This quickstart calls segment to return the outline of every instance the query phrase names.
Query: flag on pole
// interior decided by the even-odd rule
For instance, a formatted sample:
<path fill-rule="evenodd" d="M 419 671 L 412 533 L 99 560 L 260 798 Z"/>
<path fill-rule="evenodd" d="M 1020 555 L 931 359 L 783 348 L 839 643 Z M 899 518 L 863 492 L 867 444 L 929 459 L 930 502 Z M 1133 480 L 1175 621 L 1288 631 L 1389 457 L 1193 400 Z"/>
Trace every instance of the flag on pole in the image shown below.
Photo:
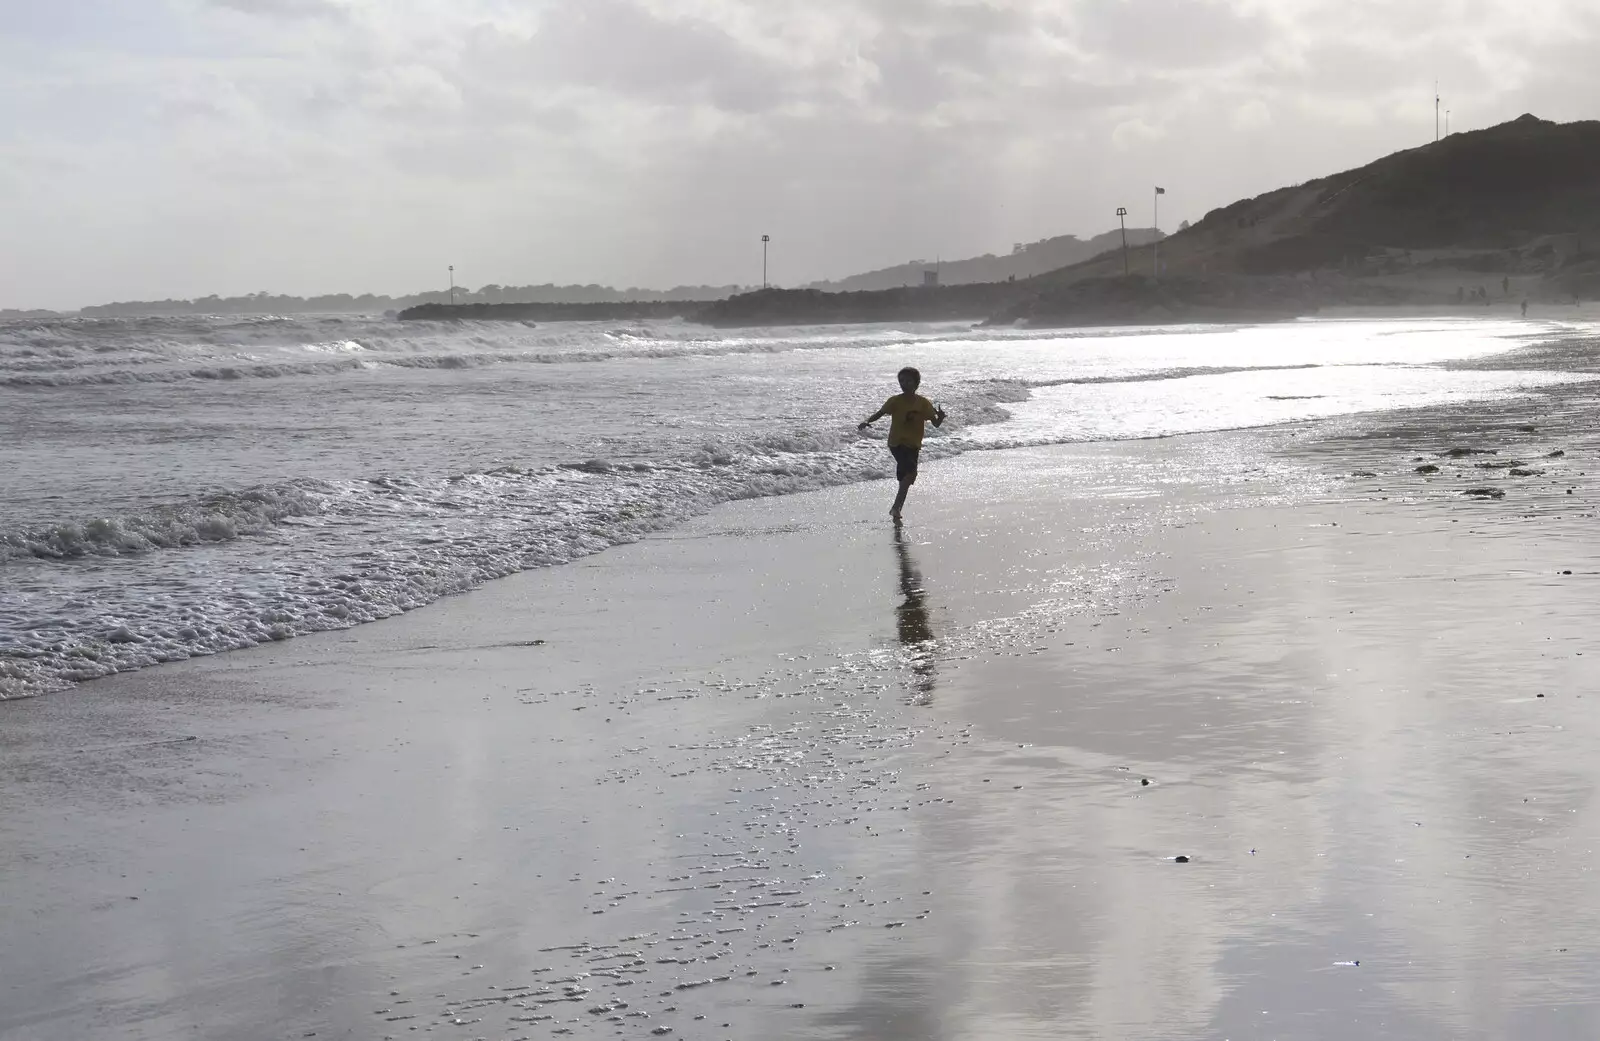
<path fill-rule="evenodd" d="M 1155 193 L 1158 195 L 1167 193 L 1164 188 L 1157 186 L 1155 189 Z"/>

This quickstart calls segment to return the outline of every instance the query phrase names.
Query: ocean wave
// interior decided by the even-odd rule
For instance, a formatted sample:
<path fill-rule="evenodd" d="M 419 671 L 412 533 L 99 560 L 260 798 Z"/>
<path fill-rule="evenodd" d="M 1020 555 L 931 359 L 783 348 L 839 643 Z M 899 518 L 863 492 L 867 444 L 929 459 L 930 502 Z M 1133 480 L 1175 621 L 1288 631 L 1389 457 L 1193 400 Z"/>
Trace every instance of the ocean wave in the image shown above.
<path fill-rule="evenodd" d="M 890 475 L 894 465 L 878 440 L 861 437 L 852 422 L 828 427 L 735 434 L 689 446 L 678 458 L 654 461 L 591 459 L 529 469 L 512 465 L 434 477 L 398 474 L 345 482 L 296 481 L 197 497 L 114 517 L 75 520 L 0 534 L 0 559 L 9 593 L 0 597 L 0 698 L 38 694 L 95 677 L 389 617 L 519 571 L 565 562 L 643 537 L 729 501 L 813 490 Z M 994 380 L 956 386 L 947 399 L 957 415 L 925 445 L 926 458 L 948 457 L 970 447 L 959 435 L 964 428 L 1006 418 L 1005 404 L 1026 399 L 1029 389 L 1016 381 Z M 144 580 L 116 586 L 94 578 L 78 562 L 142 557 Z"/>
<path fill-rule="evenodd" d="M 1059 330 L 1046 332 L 975 328 L 962 322 L 916 327 L 854 327 L 844 336 L 837 327 L 796 327 L 760 330 L 716 330 L 676 320 L 625 326 L 603 323 L 406 322 L 360 318 L 295 319 L 263 317 L 225 320 L 197 318 L 76 319 L 0 324 L 0 387 L 21 390 L 326 376 L 384 367 L 450 370 L 502 365 L 589 364 L 622 359 L 664 359 L 751 354 L 878 349 L 914 345 L 999 342 L 1018 339 L 1078 340 L 1138 335 L 1138 330 Z"/>
<path fill-rule="evenodd" d="M 289 484 L 208 495 L 189 502 L 160 506 L 125 516 L 74 521 L 16 531 L 0 531 L 0 564 L 21 557 L 72 561 L 86 557 L 113 557 L 142 555 L 158 550 L 224 542 L 270 529 L 284 519 L 318 513 L 329 487 L 317 481 L 299 485 Z"/>

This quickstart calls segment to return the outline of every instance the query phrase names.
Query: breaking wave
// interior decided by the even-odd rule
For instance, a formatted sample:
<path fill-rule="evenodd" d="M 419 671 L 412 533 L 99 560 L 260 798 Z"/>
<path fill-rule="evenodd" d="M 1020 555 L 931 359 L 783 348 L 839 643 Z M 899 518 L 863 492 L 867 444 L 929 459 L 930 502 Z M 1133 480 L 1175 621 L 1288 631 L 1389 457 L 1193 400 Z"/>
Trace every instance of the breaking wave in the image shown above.
<path fill-rule="evenodd" d="M 121 516 L 79 519 L 0 533 L 0 562 L 17 602 L 0 593 L 0 698 L 38 694 L 101 676 L 384 618 L 516 572 L 566 562 L 659 531 L 728 501 L 801 492 L 887 476 L 894 467 L 879 441 L 860 438 L 853 425 L 718 438 L 694 445 L 680 458 L 659 463 L 595 458 L 527 470 L 513 466 L 436 477 L 386 476 L 357 481 L 296 480 L 206 496 Z M 1005 404 L 1029 396 L 1022 383 L 995 379 L 955 388 L 949 399 L 966 426 L 1005 419 Z M 113 594 L 76 564 L 95 559 L 129 567 L 157 553 L 174 556 L 162 579 L 130 580 Z M 29 603 L 72 601 L 77 585 L 99 589 L 93 610 L 41 613 Z M 926 444 L 929 459 L 961 452 L 960 437 L 940 436 Z M 172 578 L 187 571 L 185 554 L 194 555 L 195 580 Z"/>

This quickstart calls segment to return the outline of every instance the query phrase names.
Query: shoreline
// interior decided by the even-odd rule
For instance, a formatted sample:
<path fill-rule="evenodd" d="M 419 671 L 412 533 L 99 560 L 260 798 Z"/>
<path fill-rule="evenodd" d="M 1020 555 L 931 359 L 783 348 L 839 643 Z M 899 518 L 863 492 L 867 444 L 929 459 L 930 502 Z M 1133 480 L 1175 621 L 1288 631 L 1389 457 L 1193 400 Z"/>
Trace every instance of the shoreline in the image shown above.
<path fill-rule="evenodd" d="M 1 746 L 10 946 L 0 958 L 0 1037 L 394 1035 L 429 1026 L 445 1036 L 620 1036 L 807 1037 L 1240 1036 L 1267 1009 L 1281 1036 L 1330 1037 L 1371 1022 L 1405 1023 L 1405 1037 L 1496 1036 L 1515 1027 L 1546 1037 L 1586 1036 L 1539 1011 L 1581 989 L 1591 952 L 1580 823 L 1521 799 L 1580 810 L 1592 777 L 1583 648 L 1594 621 L 1583 575 L 1600 574 L 1580 513 L 1595 508 L 1582 451 L 1500 503 L 1461 499 L 1472 458 L 1435 477 L 1411 473 L 1410 456 L 1463 442 L 1522 455 L 1579 430 L 1592 395 L 1580 388 L 1446 415 L 1393 415 L 1341 441 L 1337 424 L 965 455 L 929 466 L 910 506 L 909 544 L 894 544 L 882 482 L 726 504 L 671 531 L 564 566 L 523 573 L 384 622 L 96 682 L 78 693 L 12 704 Z M 1514 910 L 1522 932 L 1469 930 L 1485 901 Z M 1515 982 L 1460 1005 L 1457 982 L 1486 974 Z M 1544 903 L 1517 887 L 1537 871 Z"/>
<path fill-rule="evenodd" d="M 123 658 L 126 652 L 139 650 L 139 641 L 95 647 L 94 654 L 85 654 L 75 676 L 54 686 L 38 686 L 30 670 L 30 656 L 0 657 L 0 702 L 69 693 L 82 684 L 152 668 L 164 668 L 185 660 L 201 659 L 206 654 L 190 654 L 189 659 L 165 659 L 128 666 Z M 284 633 L 262 632 L 212 652 L 225 655 L 283 640 L 297 640 L 325 632 L 340 632 L 419 609 L 470 592 L 531 569 L 547 568 L 558 563 L 535 563 L 531 568 L 498 563 L 465 590 L 438 593 L 424 603 L 414 604 L 368 616 L 319 617 L 308 628 L 291 628 Z M 1573 339 L 1560 339 L 1540 345 L 1511 347 L 1484 358 L 1444 362 L 1445 368 L 1530 370 L 1539 369 L 1588 371 L 1593 366 L 1569 353 Z M 565 564 L 674 529 L 688 517 L 698 517 L 699 513 L 677 513 L 663 517 L 652 517 L 615 535 L 606 545 L 590 544 L 574 550 L 561 564 Z M 876 455 L 861 470 L 831 474 L 826 483 L 798 489 L 782 488 L 759 492 L 758 497 L 785 497 L 810 491 L 877 480 L 891 470 L 891 463 Z M 1382 416 L 1374 411 L 1359 411 L 1321 419 L 1295 419 L 1234 427 L 1222 424 L 1206 433 L 1261 433 L 1262 437 L 1274 437 L 1274 430 L 1289 430 L 1296 425 L 1362 421 L 1363 417 Z M 927 456 L 930 461 L 993 451 L 1009 451 L 1020 446 L 1000 441 L 993 443 L 976 438 L 947 446 L 945 438 L 933 438 Z M 1152 435 L 1131 434 L 1124 437 L 1103 437 L 1096 441 L 1069 441 L 1057 445 L 1112 445 L 1178 437 L 1196 437 L 1190 433 L 1156 433 Z M 696 507 L 701 513 L 743 498 L 746 488 L 718 489 L 710 501 Z M 556 464 L 549 472 L 586 470 L 590 464 Z M 973 423 L 974 430 L 1002 421 L 990 415 Z M 1031 396 L 1043 387 L 1028 387 Z M 1424 413 L 1440 406 L 1422 406 Z M 626 472 L 625 466 L 607 472 Z M 257 489 L 246 489 L 245 494 L 252 494 Z M 35 683 L 35 689 L 26 689 L 29 683 Z"/>

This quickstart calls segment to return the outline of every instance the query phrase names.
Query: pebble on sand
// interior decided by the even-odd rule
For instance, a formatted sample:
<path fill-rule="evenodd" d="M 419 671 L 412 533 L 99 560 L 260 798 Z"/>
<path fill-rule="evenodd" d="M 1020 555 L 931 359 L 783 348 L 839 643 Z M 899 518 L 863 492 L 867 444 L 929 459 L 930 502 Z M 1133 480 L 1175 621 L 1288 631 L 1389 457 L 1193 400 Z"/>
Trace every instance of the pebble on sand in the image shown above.
<path fill-rule="evenodd" d="M 1175 863 L 1190 863 L 1190 857 L 1186 855 L 1179 855 L 1173 858 Z"/>

